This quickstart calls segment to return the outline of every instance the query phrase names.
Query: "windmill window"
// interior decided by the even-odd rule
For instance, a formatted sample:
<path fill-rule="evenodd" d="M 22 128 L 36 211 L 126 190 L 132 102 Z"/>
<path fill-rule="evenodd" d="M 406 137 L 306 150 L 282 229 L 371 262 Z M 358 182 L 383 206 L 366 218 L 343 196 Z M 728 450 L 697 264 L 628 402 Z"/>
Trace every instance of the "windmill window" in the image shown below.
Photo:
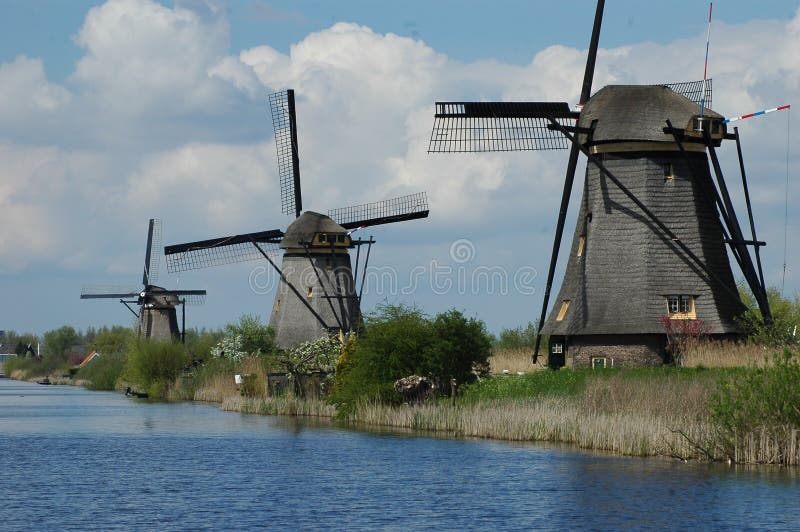
<path fill-rule="evenodd" d="M 577 254 L 578 257 L 582 257 L 583 255 L 586 240 L 586 236 L 584 235 L 580 235 L 579 240 Z"/>
<path fill-rule="evenodd" d="M 695 309 L 694 296 L 688 295 L 669 295 L 667 298 L 668 314 L 670 318 L 677 319 L 696 319 L 696 314 Z"/>
<path fill-rule="evenodd" d="M 570 300 L 564 300 L 563 299 L 562 304 L 556 319 L 557 321 L 561 321 L 563 320 L 565 316 L 569 306 Z"/>
<path fill-rule="evenodd" d="M 586 221 L 587 223 L 591 223 L 592 221 L 592 213 L 590 210 L 586 215 Z"/>
<path fill-rule="evenodd" d="M 555 354 L 562 354 L 563 352 L 563 344 L 561 343 L 554 343 L 552 346 L 552 353 Z"/>
<path fill-rule="evenodd" d="M 674 179 L 674 168 L 672 163 L 665 163 L 663 166 L 664 179 L 669 180 Z"/>
<path fill-rule="evenodd" d="M 607 358 L 605 357 L 591 357 L 591 365 L 592 369 L 604 368 L 607 367 Z"/>
<path fill-rule="evenodd" d="M 306 296 L 308 300 L 312 299 L 313 293 L 313 287 L 308 287 L 307 290 L 307 294 Z"/>
<path fill-rule="evenodd" d="M 337 235 L 337 242 L 340 243 L 345 243 L 345 235 Z"/>

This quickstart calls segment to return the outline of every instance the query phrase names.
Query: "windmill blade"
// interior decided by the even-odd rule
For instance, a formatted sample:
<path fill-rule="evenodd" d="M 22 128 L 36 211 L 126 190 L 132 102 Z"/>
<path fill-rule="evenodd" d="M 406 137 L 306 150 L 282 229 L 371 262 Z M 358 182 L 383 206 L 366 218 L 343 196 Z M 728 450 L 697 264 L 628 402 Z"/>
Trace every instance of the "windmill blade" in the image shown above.
<path fill-rule="evenodd" d="M 580 150 L 576 143 L 572 143 L 567 167 L 559 212 L 545 287 L 540 316 L 537 326 L 533 357 L 532 362 L 537 363 L 542 334 L 541 330 L 544 323 L 558 259 L 565 221 L 569 206 L 570 198 Z M 584 74 L 579 102 L 582 106 L 590 98 L 602 22 L 605 0 L 598 0 L 597 3 Z"/>
<path fill-rule="evenodd" d="M 281 253 L 277 246 L 284 234 L 280 229 L 260 232 L 244 234 L 169 246 L 164 247 L 168 271 L 172 273 L 228 264 L 263 259 L 263 256 L 252 242 L 260 243 L 268 254 L 275 255 Z"/>
<path fill-rule="evenodd" d="M 282 214 L 294 214 L 299 217 L 302 207 L 299 167 L 299 161 L 294 93 L 292 89 L 275 93 L 269 95 L 269 100 L 274 129 L 281 194 Z"/>
<path fill-rule="evenodd" d="M 142 282 L 145 286 L 157 282 L 160 263 L 161 253 L 162 232 L 161 227 L 161 221 L 157 219 L 150 219 L 149 223 L 145 261 Z"/>
<path fill-rule="evenodd" d="M 176 296 L 180 300 L 184 301 L 186 305 L 195 306 L 203 305 L 207 294 L 206 290 L 168 290 L 166 293 Z"/>
<path fill-rule="evenodd" d="M 483 152 L 533 150 L 566 149 L 570 145 L 559 132 L 549 129 L 550 119 L 554 119 L 567 126 L 574 125 L 580 113 L 571 111 L 567 103 L 545 102 L 436 102 L 436 112 L 428 153 Z"/>
<path fill-rule="evenodd" d="M 352 229 L 364 226 L 371 226 L 428 217 L 429 212 L 427 199 L 425 191 L 413 194 L 377 202 L 329 210 L 328 216 L 346 229 Z"/>
<path fill-rule="evenodd" d="M 703 80 L 695 81 L 671 83 L 660 85 L 670 89 L 675 92 L 684 96 L 699 105 L 703 99 Z M 712 78 L 705 79 L 705 107 L 712 107 Z"/>
<path fill-rule="evenodd" d="M 80 299 L 116 299 L 132 297 L 138 297 L 141 291 L 138 287 L 124 286 L 86 286 L 81 289 Z"/>

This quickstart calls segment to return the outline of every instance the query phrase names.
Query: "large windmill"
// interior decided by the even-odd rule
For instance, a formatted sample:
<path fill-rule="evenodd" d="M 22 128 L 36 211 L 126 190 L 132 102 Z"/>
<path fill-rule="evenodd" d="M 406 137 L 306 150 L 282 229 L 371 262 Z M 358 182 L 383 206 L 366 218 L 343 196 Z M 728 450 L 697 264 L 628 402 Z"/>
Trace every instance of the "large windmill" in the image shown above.
<path fill-rule="evenodd" d="M 266 259 L 279 274 L 282 282 L 278 288 L 269 322 L 276 332 L 276 344 L 282 348 L 290 348 L 304 341 L 315 339 L 327 334 L 348 332 L 357 328 L 361 320 L 360 309 L 361 290 L 357 291 L 349 250 L 364 244 L 368 245 L 364 260 L 361 285 L 362 290 L 370 249 L 375 240 L 355 240 L 350 236 L 358 228 L 428 217 L 429 212 L 425 192 L 377 202 L 331 210 L 327 215 L 303 210 L 300 176 L 294 91 L 290 89 L 269 95 L 274 130 L 279 173 L 282 210 L 283 214 L 294 215 L 296 219 L 284 231 L 276 229 L 164 247 L 169 272 L 183 271 L 251 260 Z M 280 267 L 275 262 L 283 249 L 282 263 Z M 356 274 L 361 253 L 356 253 Z"/>
<path fill-rule="evenodd" d="M 711 81 L 645 86 L 607 86 L 590 96 L 604 3 L 598 0 L 578 110 L 562 102 L 438 102 L 429 152 L 466 152 L 536 150 L 570 148 L 570 152 L 538 330 L 549 335 L 549 365 L 598 366 L 617 364 L 651 365 L 665 362 L 665 333 L 662 319 L 699 320 L 716 337 L 738 334 L 735 318 L 743 309 L 725 249 L 727 243 L 766 321 L 771 320 L 759 255 L 759 246 L 751 212 L 738 132 L 728 133 L 722 116 L 705 107 L 711 104 Z M 545 320 L 579 153 L 587 157 L 587 168 L 578 218 L 562 286 L 549 317 Z M 751 230 L 750 238 L 743 236 L 715 150 L 724 139 L 736 141 Z M 756 268 L 748 246 L 754 246 Z M 533 361 L 540 349 L 538 336 Z"/>
<path fill-rule="evenodd" d="M 131 287 L 86 287 L 82 289 L 80 299 L 117 299 L 129 309 L 137 318 L 137 333 L 145 338 L 166 339 L 185 339 L 185 306 L 203 304 L 206 294 L 206 290 L 168 290 L 153 284 L 157 281 L 160 262 L 161 224 L 158 219 L 150 219 L 149 223 L 143 275 L 142 279 L 143 289 L 138 289 Z M 180 304 L 182 308 L 182 328 L 178 326 L 176 308 Z M 136 305 L 140 308 L 136 311 L 132 305 Z"/>

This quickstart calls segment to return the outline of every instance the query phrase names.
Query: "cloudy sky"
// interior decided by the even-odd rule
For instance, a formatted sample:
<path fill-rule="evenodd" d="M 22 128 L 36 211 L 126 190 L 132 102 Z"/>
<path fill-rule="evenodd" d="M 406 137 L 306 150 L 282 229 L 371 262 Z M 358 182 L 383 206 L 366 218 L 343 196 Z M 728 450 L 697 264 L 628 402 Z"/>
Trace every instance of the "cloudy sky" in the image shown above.
<path fill-rule="evenodd" d="M 148 218 L 161 218 L 165 244 L 284 227 L 292 220 L 281 214 L 274 144 L 266 94 L 291 87 L 296 90 L 304 206 L 316 211 L 426 190 L 432 207 L 429 219 L 365 230 L 379 241 L 369 263 L 377 270 L 365 289 L 364 305 L 367 310 L 382 302 L 413 302 L 432 313 L 456 307 L 485 320 L 492 331 L 523 324 L 538 317 L 567 152 L 436 155 L 426 153 L 436 100 L 577 101 L 595 2 L 448 1 L 299 1 L 5 0 L 0 9 L 0 329 L 40 332 L 65 324 L 81 327 L 131 323 L 131 315 L 118 302 L 78 300 L 83 285 L 137 285 L 141 278 Z M 714 109 L 729 117 L 800 100 L 800 1 L 753 2 L 741 0 L 715 3 L 709 69 L 714 81 Z M 594 84 L 675 82 L 702 79 L 708 3 L 692 0 L 652 2 L 608 0 Z M 769 243 L 764 255 L 769 285 L 782 286 L 786 253 L 785 294 L 798 290 L 797 197 L 798 141 L 798 111 L 776 113 L 739 123 L 760 237 Z M 175 275 L 162 270 L 159 284 L 169 288 L 207 288 L 207 305 L 188 309 L 189 326 L 217 327 L 245 313 L 269 314 L 275 280 L 256 262 Z M 722 149 L 729 182 L 738 178 L 734 145 Z M 789 168 L 788 245 L 784 246 L 787 163 Z M 576 210 L 574 204 L 565 234 L 571 238 Z"/>

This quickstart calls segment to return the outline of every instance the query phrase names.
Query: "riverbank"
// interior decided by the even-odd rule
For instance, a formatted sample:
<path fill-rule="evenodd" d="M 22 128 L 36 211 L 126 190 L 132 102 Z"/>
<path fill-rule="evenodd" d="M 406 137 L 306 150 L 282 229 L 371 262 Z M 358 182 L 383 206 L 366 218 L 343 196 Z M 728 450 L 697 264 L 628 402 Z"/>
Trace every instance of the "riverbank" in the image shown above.
<path fill-rule="evenodd" d="M 768 365 L 768 351 L 759 346 L 701 344 L 686 354 L 683 367 L 548 371 L 531 365 L 528 351 L 507 352 L 491 360 L 494 375 L 462 389 L 454 405 L 448 398 L 417 405 L 392 405 L 366 401 L 341 410 L 323 399 L 302 399 L 289 396 L 269 397 L 264 393 L 265 369 L 254 359 L 245 362 L 234 371 L 255 374 L 256 392 L 245 397 L 234 381 L 231 367 L 199 368 L 180 378 L 169 389 L 169 400 L 188 400 L 214 403 L 226 411 L 266 415 L 312 416 L 338 419 L 352 425 L 440 432 L 449 436 L 517 441 L 543 441 L 573 444 L 586 449 L 636 456 L 663 456 L 689 460 L 800 465 L 800 431 L 792 425 L 765 425 L 740 434 L 721 431 L 719 421 L 712 418 L 712 402 L 722 384 L 738 377 L 751 375 Z"/>

